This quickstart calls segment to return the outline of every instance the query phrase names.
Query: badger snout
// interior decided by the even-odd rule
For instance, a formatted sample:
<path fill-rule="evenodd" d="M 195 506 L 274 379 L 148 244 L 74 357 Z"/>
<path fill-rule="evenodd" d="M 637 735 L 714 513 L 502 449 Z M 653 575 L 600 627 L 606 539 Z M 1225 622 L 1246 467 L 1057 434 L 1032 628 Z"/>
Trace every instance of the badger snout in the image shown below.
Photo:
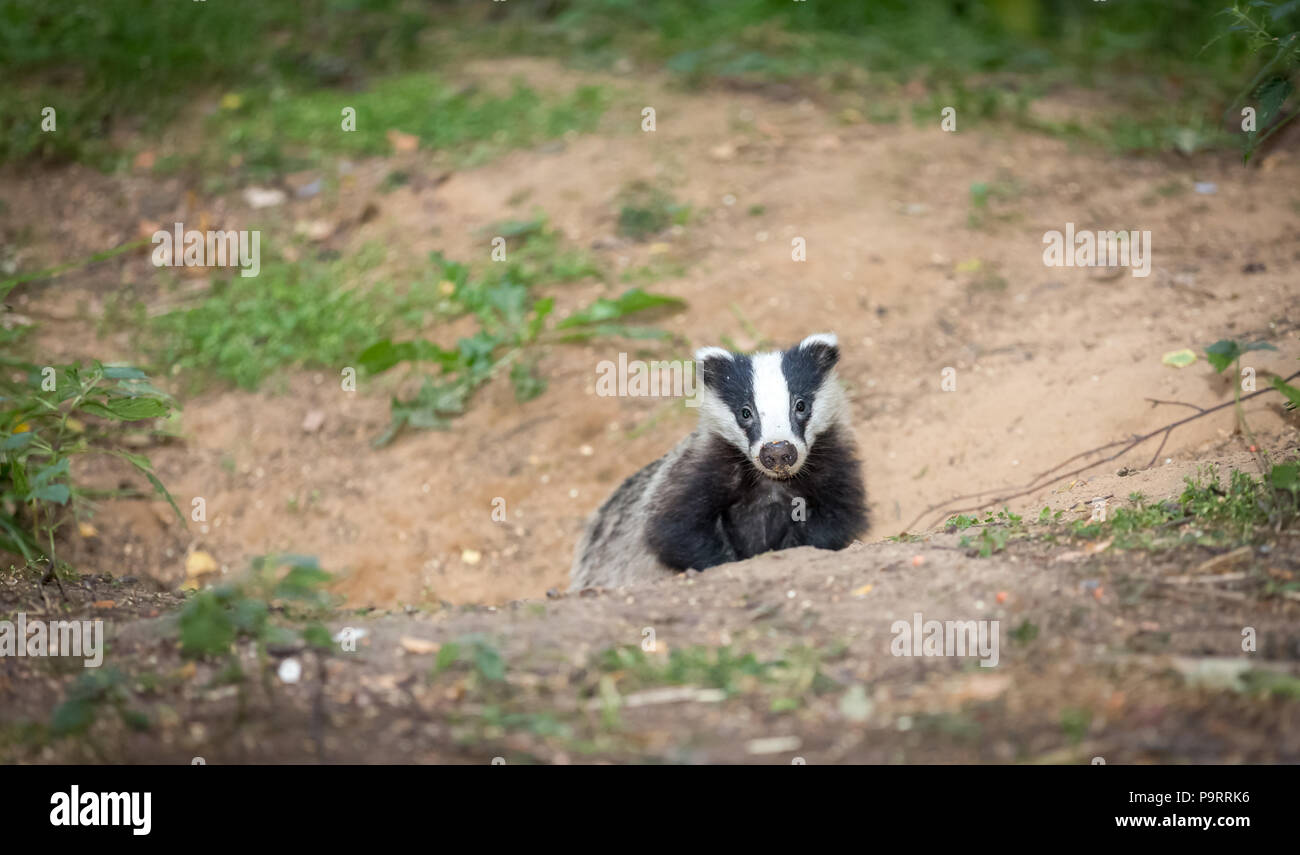
<path fill-rule="evenodd" d="M 798 461 L 798 451 L 792 443 L 787 441 L 768 442 L 760 447 L 758 457 L 760 464 L 765 468 L 771 471 L 783 474 Z"/>

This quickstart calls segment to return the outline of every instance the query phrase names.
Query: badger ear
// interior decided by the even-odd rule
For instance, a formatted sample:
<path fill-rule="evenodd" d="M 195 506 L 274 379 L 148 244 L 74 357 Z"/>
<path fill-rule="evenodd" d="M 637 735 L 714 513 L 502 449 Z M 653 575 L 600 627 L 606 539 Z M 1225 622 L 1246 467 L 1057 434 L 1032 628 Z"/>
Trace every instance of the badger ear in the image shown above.
<path fill-rule="evenodd" d="M 840 354 L 837 337 L 834 333 L 818 333 L 806 337 L 797 348 L 812 357 L 815 363 L 821 371 L 825 372 L 830 370 L 837 364 Z"/>
<path fill-rule="evenodd" d="M 722 379 L 735 362 L 732 354 L 723 348 L 712 346 L 701 348 L 694 353 L 696 374 L 706 387 L 716 390 L 720 387 Z"/>

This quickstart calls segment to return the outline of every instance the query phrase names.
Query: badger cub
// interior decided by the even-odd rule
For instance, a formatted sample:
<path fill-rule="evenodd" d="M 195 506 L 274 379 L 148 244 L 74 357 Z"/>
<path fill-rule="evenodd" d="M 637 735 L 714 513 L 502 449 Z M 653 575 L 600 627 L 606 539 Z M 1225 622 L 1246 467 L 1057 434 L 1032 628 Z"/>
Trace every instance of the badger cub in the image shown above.
<path fill-rule="evenodd" d="M 716 347 L 705 347 L 695 354 L 700 396 L 698 428 L 669 452 L 627 479 L 588 521 L 571 570 L 571 589 L 618 586 L 648 581 L 691 568 L 700 570 L 773 550 L 809 545 L 830 549 L 846 548 L 866 526 L 865 494 L 848 419 L 845 397 L 834 371 L 840 352 L 835 334 L 817 334 L 784 351 L 741 356 Z"/>

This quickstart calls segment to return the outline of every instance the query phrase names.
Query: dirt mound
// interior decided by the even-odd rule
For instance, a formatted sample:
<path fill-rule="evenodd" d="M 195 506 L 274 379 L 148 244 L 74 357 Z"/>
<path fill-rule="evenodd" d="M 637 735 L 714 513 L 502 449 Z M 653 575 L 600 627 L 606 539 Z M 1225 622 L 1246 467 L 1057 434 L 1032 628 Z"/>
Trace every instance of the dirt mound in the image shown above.
<path fill-rule="evenodd" d="M 87 740 L 9 744 L 9 761 L 255 762 L 661 762 L 824 763 L 840 762 L 1223 763 L 1300 761 L 1300 705 L 1245 690 L 1300 675 L 1296 601 L 1260 599 L 1270 573 L 1300 571 L 1293 543 L 1284 555 L 1254 552 L 1235 565 L 1241 573 L 1215 576 L 1197 569 L 1215 554 L 1199 546 L 1162 554 L 1072 553 L 1022 541 L 989 558 L 971 557 L 955 535 L 939 535 L 924 543 L 875 543 L 833 553 L 803 547 L 635 588 L 486 607 L 474 606 L 335 617 L 329 629 L 358 638 L 355 651 L 332 652 L 322 664 L 304 649 L 278 649 L 269 668 L 289 657 L 303 664 L 301 680 L 222 685 L 220 663 L 187 663 L 179 657 L 172 623 L 136 585 L 90 581 L 71 592 L 70 616 L 95 614 L 92 600 L 114 596 L 119 604 L 108 626 L 114 664 L 138 675 L 133 703 L 155 722 L 147 732 L 132 732 L 104 710 Z M 20 703 L 4 704 L 4 720 L 47 720 L 73 674 L 49 672 L 60 660 L 9 659 L 5 678 L 25 686 Z M 899 639 L 930 621 L 985 627 L 961 651 L 932 656 L 922 637 Z M 1243 654 L 1243 627 L 1254 632 L 1258 647 Z M 240 649 L 245 669 L 260 670 L 255 653 Z M 41 612 L 27 585 L 28 612 Z"/>

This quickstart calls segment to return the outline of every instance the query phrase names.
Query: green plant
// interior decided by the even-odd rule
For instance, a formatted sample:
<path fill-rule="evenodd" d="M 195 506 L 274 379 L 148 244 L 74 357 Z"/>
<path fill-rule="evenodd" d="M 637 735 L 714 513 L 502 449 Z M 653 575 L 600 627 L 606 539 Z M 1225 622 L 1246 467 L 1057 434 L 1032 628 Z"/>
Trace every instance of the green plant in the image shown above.
<path fill-rule="evenodd" d="M 696 646 L 670 649 L 666 657 L 649 655 L 638 646 L 627 645 L 604 649 L 595 656 L 593 666 L 613 679 L 604 691 L 616 694 L 664 686 L 692 686 L 722 690 L 728 695 L 747 693 L 762 688 L 774 697 L 772 703 L 774 711 L 788 710 L 798 706 L 803 695 L 831 690 L 840 684 L 821 672 L 821 663 L 843 653 L 840 647 L 822 650 L 805 646 L 794 646 L 777 659 L 761 660 L 752 653 L 736 653 L 730 646 L 715 647 Z"/>
<path fill-rule="evenodd" d="M 518 401 L 530 400 L 543 392 L 546 382 L 535 373 L 539 345 L 585 340 L 602 336 L 665 339 L 669 334 L 652 327 L 633 326 L 622 323 L 623 318 L 651 309 L 680 307 L 684 303 L 677 298 L 649 293 L 633 287 L 615 299 L 603 298 L 555 323 L 549 320 L 555 306 L 553 297 L 534 297 L 530 286 L 541 281 L 548 267 L 538 268 L 519 263 L 493 265 L 487 278 L 475 278 L 467 265 L 448 261 L 436 253 L 434 258 L 452 314 L 470 314 L 477 322 L 478 330 L 449 349 L 427 340 L 394 341 L 388 337 L 375 342 L 362 351 L 356 360 L 370 375 L 382 374 L 401 362 L 430 363 L 439 369 L 438 377 L 424 376 L 418 393 L 407 399 L 394 398 L 391 403 L 392 419 L 388 428 L 374 440 L 376 446 L 388 443 L 405 428 L 440 429 L 464 410 L 474 392 L 507 369 Z"/>
<path fill-rule="evenodd" d="M 375 79 L 362 97 L 343 101 L 338 92 L 327 89 L 290 93 L 252 88 L 238 94 L 233 108 L 220 110 L 209 119 L 211 130 L 198 157 L 199 166 L 227 172 L 233 159 L 250 178 L 265 181 L 280 173 L 322 164 L 330 158 L 387 155 L 393 151 L 392 132 L 410 135 L 413 143 L 424 149 L 445 152 L 458 164 L 477 165 L 509 149 L 530 145 L 574 131 L 594 130 L 610 99 L 605 88 L 581 85 L 568 94 L 554 96 L 537 91 L 517 80 L 507 94 L 496 96 L 473 87 L 459 87 L 423 72 Z M 355 128 L 341 133 L 341 104 L 355 104 Z M 402 173 L 391 173 L 380 187 L 389 191 L 404 182 Z M 184 158 L 170 165 L 176 168 L 185 164 Z"/>
<path fill-rule="evenodd" d="M 973 539 L 968 535 L 963 535 L 959 540 L 959 547 L 966 549 L 973 549 L 978 556 L 986 558 L 1005 549 L 1008 543 L 1013 539 L 1020 539 L 1027 536 L 1021 515 L 1015 514 L 1005 507 L 996 514 L 987 511 L 978 535 Z M 947 531 L 961 531 L 982 523 L 976 517 L 965 515 L 958 515 L 949 519 L 946 524 Z"/>
<path fill-rule="evenodd" d="M 255 647 L 263 689 L 269 698 L 271 691 L 269 647 L 296 644 L 300 641 L 321 656 L 333 648 L 333 638 L 320 620 L 332 607 L 332 598 L 324 589 L 332 577 L 320 568 L 314 557 L 288 554 L 257 557 L 245 579 L 194 593 L 180 610 L 176 624 L 181 653 L 190 658 L 220 660 L 224 665 L 213 682 L 237 685 L 240 717 L 244 710 L 244 673 L 235 642 L 249 640 Z"/>
<path fill-rule="evenodd" d="M 688 222 L 691 214 L 691 206 L 676 202 L 664 189 L 642 181 L 636 181 L 625 187 L 619 195 L 618 233 L 635 240 L 645 240 L 665 230 L 671 225 L 683 225 Z"/>
<path fill-rule="evenodd" d="M 1221 340 L 1205 348 L 1206 359 L 1217 372 L 1221 373 L 1231 365 L 1236 367 L 1233 383 L 1235 407 L 1238 425 L 1249 437 L 1252 445 L 1258 447 L 1248 427 L 1240 402 L 1241 385 L 1240 359 L 1245 353 L 1262 350 L 1278 350 L 1272 344 L 1265 342 L 1258 342 L 1243 344 L 1233 340 Z"/>
<path fill-rule="evenodd" d="M 0 0 L 0 76 L 6 83 L 0 102 L 0 161 L 29 157 L 88 160 L 102 166 L 112 166 L 116 152 L 109 132 L 115 122 L 155 131 L 192 104 L 197 91 L 251 84 L 287 92 L 344 84 L 359 74 L 401 70 L 427 52 L 420 51 L 420 36 L 445 10 L 414 10 L 405 0 L 357 0 L 343 9 L 335 0 L 307 0 L 289 5 L 250 0 L 231 0 L 215 5 L 159 4 L 150 0 L 122 0 L 109 4 L 79 0 L 54 0 L 36 5 L 19 0 Z M 42 106 L 57 105 L 57 132 L 42 131 Z"/>
<path fill-rule="evenodd" d="M 559 230 L 551 228 L 546 214 L 538 212 L 531 219 L 503 221 L 483 230 L 482 237 L 494 239 L 500 237 L 505 241 L 506 255 L 505 269 L 510 278 L 529 287 L 577 281 L 589 277 L 602 278 L 604 273 L 587 251 L 566 245 Z"/>
<path fill-rule="evenodd" d="M 99 454 L 123 459 L 141 472 L 158 495 L 166 499 L 182 523 L 186 522 L 172 498 L 154 472 L 147 457 L 115 446 L 124 426 L 167 416 L 177 407 L 170 396 L 150 385 L 145 374 L 132 366 L 92 363 L 86 367 L 78 365 L 42 366 L 2 356 L 0 376 L 0 549 L 23 556 L 28 561 L 43 557 L 51 563 L 46 578 L 56 578 L 56 532 L 64 523 L 88 513 L 95 492 L 74 482 L 70 464 L 78 455 Z"/>
<path fill-rule="evenodd" d="M 1076 521 L 1069 529 L 1071 536 L 1092 540 L 1109 538 L 1118 549 L 1157 549 L 1194 541 L 1210 545 L 1251 541 L 1267 530 L 1279 531 L 1294 524 L 1300 516 L 1300 465 L 1293 461 L 1273 464 L 1262 479 L 1234 468 L 1225 483 L 1215 468 L 1208 468 L 1186 479 L 1184 489 L 1177 499 L 1151 503 L 1139 494 L 1130 495 L 1131 507 L 1119 507 L 1109 510 L 1104 521 Z"/>
<path fill-rule="evenodd" d="M 1254 54 L 1264 53 L 1269 57 L 1251 80 L 1230 103 L 1225 115 L 1225 122 L 1231 125 L 1241 124 L 1244 131 L 1242 146 L 1243 158 L 1246 162 L 1270 138 L 1300 114 L 1300 108 L 1284 114 L 1284 108 L 1295 89 L 1294 79 L 1300 67 L 1300 29 L 1284 32 L 1296 25 L 1290 22 L 1300 6 L 1294 1 L 1275 3 L 1264 0 L 1251 0 L 1247 3 L 1237 2 L 1223 13 L 1231 20 L 1226 33 L 1244 36 L 1250 52 Z M 1251 98 L 1259 105 L 1252 122 L 1248 123 L 1242 118 Z"/>
<path fill-rule="evenodd" d="M 1037 638 L 1039 634 L 1039 627 L 1027 619 L 1025 619 L 1011 631 L 1010 636 L 1015 643 L 1026 644 L 1031 642 Z"/>
<path fill-rule="evenodd" d="M 138 731 L 147 730 L 151 725 L 147 715 L 131 706 L 132 695 L 125 675 L 118 668 L 109 667 L 87 671 L 80 675 L 69 691 L 65 700 L 53 710 L 50 728 L 51 735 L 58 737 L 85 734 L 103 708 L 111 707 L 128 727 Z"/>
<path fill-rule="evenodd" d="M 434 676 L 458 666 L 466 666 L 476 674 L 478 680 L 488 683 L 501 683 L 505 680 L 506 666 L 504 659 L 494 644 L 484 636 L 471 635 L 454 642 L 445 643 L 439 648 L 433 669 Z"/>
<path fill-rule="evenodd" d="M 1271 528 L 1278 531 L 1295 523 L 1300 513 L 1300 464 L 1289 462 L 1272 465 L 1264 477 L 1256 478 L 1241 470 L 1232 470 L 1225 486 L 1214 468 L 1188 479 L 1180 501 L 1184 512 L 1200 524 L 1218 527 L 1234 538 L 1249 540 L 1257 529 Z"/>
<path fill-rule="evenodd" d="M 418 327 L 446 307 L 435 282 L 421 281 L 404 290 L 385 280 L 365 285 L 368 272 L 382 260 L 382 255 L 363 251 L 354 257 L 329 261 L 266 260 L 258 277 L 233 276 L 217 282 L 199 303 L 141 320 L 149 333 L 144 346 L 152 362 L 177 374 L 193 392 L 215 381 L 229 382 L 246 389 L 255 389 L 277 370 L 294 367 L 321 367 L 338 371 L 352 363 L 357 342 Z"/>
<path fill-rule="evenodd" d="M 968 228 L 981 229 L 987 227 L 991 220 L 1005 221 L 1010 218 L 1010 214 L 1001 209 L 1004 205 L 1022 195 L 1023 190 L 1019 182 L 1012 176 L 1001 173 L 996 180 L 973 182 L 970 186 L 969 191 L 971 208 L 967 220 Z M 1006 287 L 1004 281 L 1002 286 L 994 290 L 1002 290 Z"/>

